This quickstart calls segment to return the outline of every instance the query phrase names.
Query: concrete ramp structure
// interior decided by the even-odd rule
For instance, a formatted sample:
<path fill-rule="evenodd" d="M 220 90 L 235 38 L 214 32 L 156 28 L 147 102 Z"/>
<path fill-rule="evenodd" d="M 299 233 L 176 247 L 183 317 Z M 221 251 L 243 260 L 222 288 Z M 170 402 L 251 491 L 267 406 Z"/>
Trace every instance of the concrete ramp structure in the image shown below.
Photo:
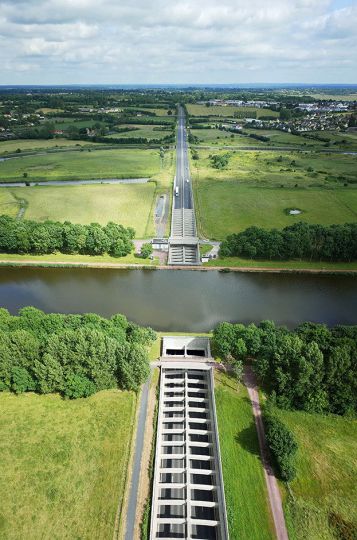
<path fill-rule="evenodd" d="M 156 445 L 150 540 L 192 539 L 203 540 L 229 540 L 228 531 L 215 404 L 213 382 L 213 369 L 210 365 L 210 354 L 209 341 L 206 337 L 164 337 L 161 361 L 161 374 L 159 412 Z"/>

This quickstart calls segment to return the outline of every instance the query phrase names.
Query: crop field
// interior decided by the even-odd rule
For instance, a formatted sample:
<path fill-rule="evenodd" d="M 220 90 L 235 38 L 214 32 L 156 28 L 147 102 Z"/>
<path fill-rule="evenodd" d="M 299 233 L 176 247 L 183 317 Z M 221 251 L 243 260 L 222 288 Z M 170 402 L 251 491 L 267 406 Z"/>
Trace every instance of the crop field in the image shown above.
<path fill-rule="evenodd" d="M 39 221 L 43 221 L 47 219 L 85 224 L 93 222 L 104 224 L 110 221 L 133 227 L 136 231 L 138 238 L 154 235 L 153 224 L 151 217 L 151 209 L 155 192 L 155 183 L 149 182 L 145 184 L 104 184 L 69 186 L 44 186 L 20 188 L 1 188 L 0 195 L 4 191 L 26 201 L 27 205 L 24 218 Z"/>
<path fill-rule="evenodd" d="M 154 150 L 132 149 L 115 149 L 113 150 L 104 150 L 76 152 L 69 152 L 22 157 L 0 162 L 0 181 L 15 181 L 24 180 L 24 174 L 28 174 L 28 180 L 62 180 L 108 178 L 134 178 L 151 176 L 160 170 L 160 161 L 159 152 Z"/>
<path fill-rule="evenodd" d="M 215 396 L 216 402 L 219 432 L 227 511 L 230 537 L 234 539 L 247 540 L 272 540 L 275 536 L 269 508 L 263 470 L 259 455 L 259 449 L 256 430 L 246 388 L 242 384 L 237 385 L 234 379 L 218 372 L 216 378 Z"/>
<path fill-rule="evenodd" d="M 190 116 L 206 116 L 229 117 L 233 117 L 235 113 L 244 113 L 247 118 L 253 112 L 257 114 L 257 118 L 262 118 L 265 116 L 278 117 L 279 113 L 276 112 L 269 109 L 263 109 L 255 107 L 246 107 L 224 106 L 216 106 L 208 107 L 204 105 L 196 104 L 187 104 L 187 110 Z"/>
<path fill-rule="evenodd" d="M 310 154 L 304 153 L 246 152 L 232 153 L 227 169 L 215 170 L 210 165 L 208 150 L 199 150 L 200 159 L 191 162 L 193 173 L 197 215 L 201 234 L 211 239 L 222 239 L 228 234 L 240 231 L 252 225 L 268 228 L 276 227 L 280 228 L 301 220 L 311 223 L 331 224 L 357 221 L 357 191 L 352 184 L 347 187 L 337 179 L 340 175 L 356 182 L 356 156 Z M 301 214 L 294 216 L 288 215 L 288 210 L 293 208 L 301 210 Z"/>
<path fill-rule="evenodd" d="M 0 477 L 0 537 L 9 540 L 24 538 L 35 540 L 42 538 L 69 540 L 76 539 L 91 540 L 95 530 L 95 538 L 105 540 L 113 537 L 116 513 L 123 503 L 128 462 L 128 456 L 135 420 L 136 398 L 134 392 L 122 392 L 113 390 L 100 392 L 89 398 L 74 400 L 64 400 L 57 395 L 45 395 L 25 394 L 18 396 L 4 392 L 0 394 L 0 458 L 2 470 Z"/>
<path fill-rule="evenodd" d="M 276 412 L 294 433 L 299 445 L 297 456 L 297 478 L 290 484 L 295 500 L 286 499 L 284 508 L 291 540 L 319 539 L 328 540 L 356 538 L 357 528 L 357 485 L 354 480 L 357 475 L 356 443 L 357 437 L 357 425 L 355 420 L 336 416 L 325 416 L 301 412 L 283 411 Z M 340 531 L 346 532 L 343 536 Z"/>
<path fill-rule="evenodd" d="M 49 149 L 56 149 L 67 148 L 86 147 L 91 148 L 95 146 L 95 143 L 84 141 L 75 141 L 62 138 L 55 139 L 44 140 L 34 139 L 21 139 L 5 141 L 0 141 L 0 155 L 5 155 L 8 153 L 13 153 L 17 150 L 26 151 Z"/>

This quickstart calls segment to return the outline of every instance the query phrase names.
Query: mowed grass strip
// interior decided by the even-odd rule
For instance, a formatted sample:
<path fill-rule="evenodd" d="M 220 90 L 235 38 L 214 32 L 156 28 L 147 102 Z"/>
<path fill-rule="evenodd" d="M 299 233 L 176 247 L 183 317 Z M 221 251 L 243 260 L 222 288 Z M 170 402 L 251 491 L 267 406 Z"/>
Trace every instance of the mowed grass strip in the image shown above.
<path fill-rule="evenodd" d="M 245 386 L 237 384 L 234 379 L 222 373 L 216 373 L 215 395 L 221 452 L 230 538 L 244 540 L 270 540 L 274 538 L 273 525 L 268 504 L 267 494 L 262 465 L 260 460 L 257 435 L 252 413 L 252 409 Z"/>
<path fill-rule="evenodd" d="M 146 149 L 113 149 L 115 150 L 79 151 L 30 156 L 0 162 L 0 181 L 15 181 L 24 180 L 23 174 L 27 173 L 29 181 L 44 180 L 60 180 L 120 178 L 130 178 L 149 177 L 156 173 L 160 170 L 160 159 L 158 151 Z"/>
<path fill-rule="evenodd" d="M 239 232 L 251 226 L 267 228 L 282 228 L 300 221 L 328 225 L 357 221 L 357 190 L 351 189 L 345 192 L 343 188 L 334 190 L 314 189 L 298 189 L 294 188 L 274 189 L 246 185 L 235 182 L 206 181 L 198 186 L 197 195 L 199 213 L 200 229 L 203 235 L 208 238 L 223 239 L 229 234 Z M 303 211 L 298 215 L 289 215 L 284 211 L 289 208 L 297 208 Z"/>
<path fill-rule="evenodd" d="M 48 538 L 55 539 L 112 539 L 117 508 L 123 501 L 127 471 L 128 451 L 130 446 L 135 418 L 136 398 L 134 393 L 114 391 L 101 392 L 89 398 L 69 401 L 54 395 L 41 396 L 33 394 L 17 396 L 7 393 L 0 393 L 0 460 L 1 464 L 0 485 L 0 537 L 7 540 Z"/>
<path fill-rule="evenodd" d="M 70 221 L 74 223 L 88 224 L 94 222 L 105 224 L 111 221 L 133 227 L 136 231 L 136 236 L 140 238 L 154 234 L 154 225 L 150 215 L 151 208 L 155 192 L 155 183 L 150 182 L 143 184 L 101 184 L 70 186 L 44 186 L 21 188 L 10 188 L 8 189 L 18 197 L 26 200 L 28 204 L 24 218 L 39 221 L 49 220 Z"/>
<path fill-rule="evenodd" d="M 357 425 L 356 420 L 335 416 L 325 416 L 294 411 L 281 411 L 277 410 L 277 414 L 293 432 L 299 446 L 296 463 L 297 475 L 291 486 L 295 501 L 286 499 L 284 507 L 286 515 L 290 540 L 320 539 L 327 540 L 336 540 L 336 538 L 355 538 L 357 531 L 357 482 Z M 332 513 L 337 517 L 340 527 L 344 521 L 355 531 L 350 536 L 340 536 L 337 529 L 333 524 Z"/>

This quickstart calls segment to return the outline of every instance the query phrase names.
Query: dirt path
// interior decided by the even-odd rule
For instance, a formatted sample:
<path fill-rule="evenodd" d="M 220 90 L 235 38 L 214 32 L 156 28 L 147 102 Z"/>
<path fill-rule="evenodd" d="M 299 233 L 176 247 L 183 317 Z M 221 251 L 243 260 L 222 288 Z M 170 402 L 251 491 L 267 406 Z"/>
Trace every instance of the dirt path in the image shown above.
<path fill-rule="evenodd" d="M 269 501 L 276 531 L 276 538 L 279 540 L 288 540 L 288 536 L 285 521 L 280 493 L 276 478 L 270 464 L 269 451 L 267 446 L 258 393 L 257 384 L 254 372 L 250 366 L 246 366 L 244 371 L 243 380 L 247 388 L 252 405 L 253 413 L 258 436 L 260 451 L 268 493 Z"/>

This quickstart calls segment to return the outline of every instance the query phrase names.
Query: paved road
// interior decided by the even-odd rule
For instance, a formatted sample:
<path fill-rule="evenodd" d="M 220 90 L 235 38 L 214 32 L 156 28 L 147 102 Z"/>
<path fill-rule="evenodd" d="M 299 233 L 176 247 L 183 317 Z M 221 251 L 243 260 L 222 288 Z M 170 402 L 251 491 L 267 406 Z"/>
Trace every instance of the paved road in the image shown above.
<path fill-rule="evenodd" d="M 288 540 L 288 535 L 282 506 L 282 502 L 278 484 L 270 463 L 270 458 L 265 436 L 265 432 L 263 423 L 255 374 L 250 366 L 246 366 L 244 372 L 243 379 L 248 391 L 249 397 L 252 403 L 253 413 L 257 431 L 261 457 L 268 492 L 268 496 L 275 527 L 277 540 Z"/>
<path fill-rule="evenodd" d="M 187 136 L 185 121 L 185 115 L 182 107 L 179 107 L 178 118 L 178 128 L 176 154 L 176 182 L 175 187 L 179 187 L 179 192 L 178 196 L 175 196 L 175 208 L 178 209 L 184 208 L 188 209 L 192 209 L 192 201 L 191 180 L 189 168 Z"/>
<path fill-rule="evenodd" d="M 133 463 L 132 466 L 132 472 L 130 490 L 126 518 L 126 527 L 125 540 L 133 540 L 134 536 L 135 523 L 138 491 L 141 466 L 141 459 L 143 450 L 146 418 L 147 414 L 148 398 L 152 373 L 151 371 L 150 377 L 143 387 L 141 394 L 139 409 L 138 420 L 136 432 L 136 438 Z"/>

